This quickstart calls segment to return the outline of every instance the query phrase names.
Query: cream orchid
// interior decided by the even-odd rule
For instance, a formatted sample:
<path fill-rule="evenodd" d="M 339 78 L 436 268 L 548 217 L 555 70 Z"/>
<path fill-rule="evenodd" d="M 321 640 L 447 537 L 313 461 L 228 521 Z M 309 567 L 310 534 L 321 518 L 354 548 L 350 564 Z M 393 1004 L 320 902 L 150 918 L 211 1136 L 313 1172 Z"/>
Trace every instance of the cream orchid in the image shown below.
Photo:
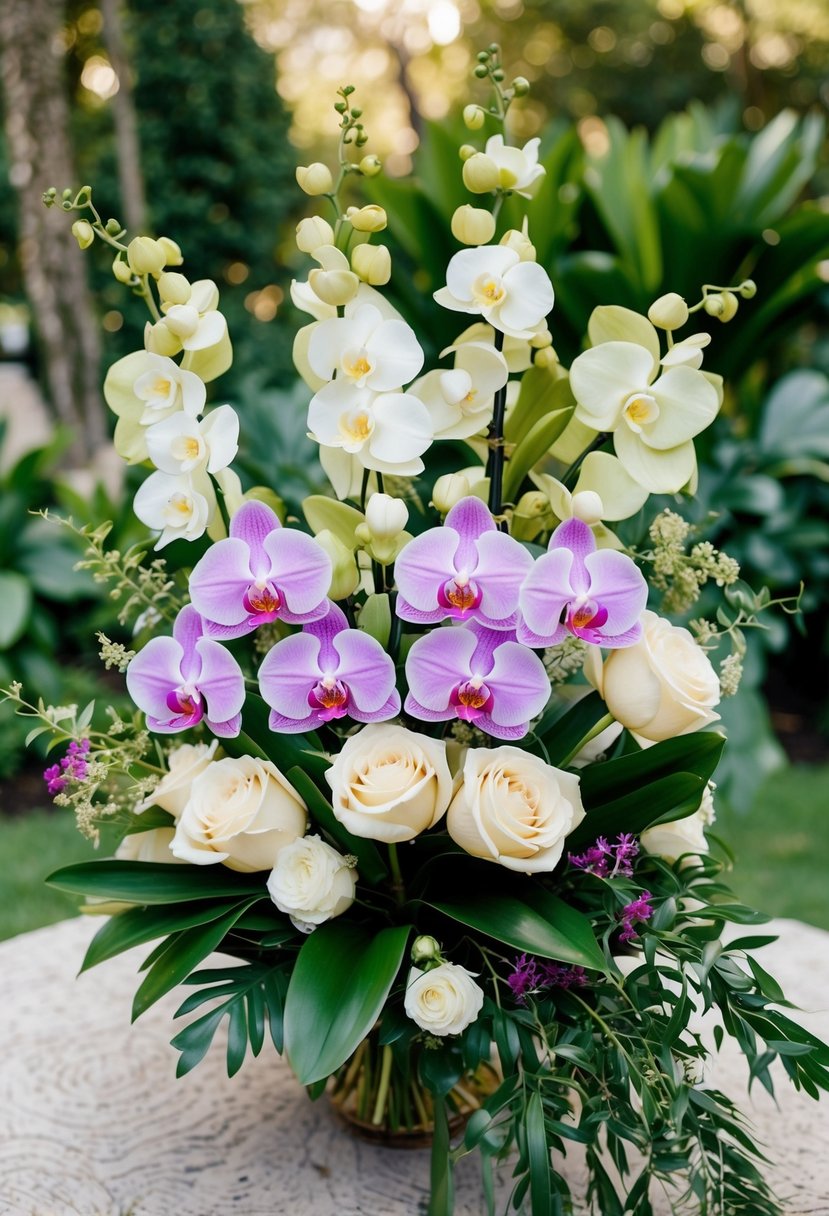
<path fill-rule="evenodd" d="M 507 335 L 527 339 L 533 337 L 553 306 L 554 296 L 552 285 L 546 272 L 537 263 L 521 261 L 519 254 L 507 247 L 489 245 L 474 249 L 463 249 L 452 257 L 447 268 L 447 286 L 434 293 L 435 300 L 443 307 L 456 311 L 480 315 L 496 329 Z"/>
<path fill-rule="evenodd" d="M 591 452 L 583 460 L 576 483 L 571 491 L 551 475 L 530 473 L 530 478 L 545 495 L 555 516 L 562 521 L 575 517 L 594 527 L 605 521 L 616 521 L 628 518 L 643 506 L 648 497 L 648 491 L 631 477 L 617 457 L 605 452 Z M 608 530 L 601 529 L 602 534 Z"/>
<path fill-rule="evenodd" d="M 429 447 L 433 437 L 431 420 L 427 409 L 414 395 L 397 392 L 373 393 L 370 389 L 351 383 L 343 383 L 338 379 L 326 385 L 314 397 L 309 405 L 308 423 L 313 438 L 326 447 L 337 448 L 357 457 L 363 467 L 390 474 L 411 475 L 421 472 L 425 466 L 419 456 Z"/>
<path fill-rule="evenodd" d="M 522 149 L 505 144 L 503 135 L 497 133 L 488 139 L 485 146 L 485 153 L 497 166 L 499 179 L 498 184 L 501 189 L 513 192 L 525 198 L 531 199 L 536 196 L 546 174 L 545 168 L 538 164 L 539 138 L 530 139 Z"/>
<path fill-rule="evenodd" d="M 651 493 L 676 493 L 694 477 L 697 462 L 692 438 L 706 428 L 715 417 L 720 405 L 719 393 L 703 372 L 687 365 L 671 366 L 660 375 L 659 346 L 655 330 L 643 316 L 636 319 L 636 340 L 605 338 L 606 333 L 630 332 L 634 324 L 620 314 L 638 315 L 623 309 L 595 310 L 605 315 L 590 323 L 591 340 L 599 342 L 576 358 L 570 370 L 570 384 L 577 402 L 574 418 L 595 431 L 613 432 L 615 453 L 631 477 Z"/>
<path fill-rule="evenodd" d="M 176 539 L 195 540 L 202 536 L 209 526 L 216 509 L 216 496 L 207 472 L 201 472 L 192 477 L 188 475 L 174 475 L 160 471 L 151 474 L 138 489 L 134 501 L 135 515 L 150 529 L 161 532 L 154 549 L 159 550 Z"/>
<path fill-rule="evenodd" d="M 112 365 L 105 379 L 104 394 L 107 403 L 118 419 L 114 436 L 114 445 L 119 455 L 132 465 L 147 459 L 146 433 L 149 427 L 180 411 L 190 418 L 197 418 L 204 408 L 206 396 L 205 385 L 197 375 L 178 366 L 172 359 L 146 351 L 140 351 L 129 354 Z"/>
<path fill-rule="evenodd" d="M 230 405 L 224 405 L 212 410 L 202 421 L 192 418 L 182 411 L 172 415 L 147 429 L 147 448 L 150 459 L 163 472 L 170 474 L 187 474 L 199 469 L 206 469 L 208 473 L 215 473 L 227 467 L 235 457 L 238 450 L 239 418 Z"/>
<path fill-rule="evenodd" d="M 426 406 L 431 416 L 436 439 L 469 438 L 485 429 L 491 417 L 495 393 L 507 383 L 509 371 L 504 355 L 487 342 L 465 342 L 448 348 L 441 353 L 441 357 L 454 353 L 454 367 L 449 370 L 437 369 L 429 372 L 413 385 L 411 390 Z"/>
<path fill-rule="evenodd" d="M 410 326 L 403 320 L 387 320 L 372 304 L 365 304 L 343 317 L 337 317 L 319 322 L 310 336 L 307 353 L 309 366 L 316 376 L 328 382 L 336 376 L 338 385 L 344 384 L 379 392 L 388 391 L 409 383 L 419 372 L 423 362 L 423 351 Z"/>

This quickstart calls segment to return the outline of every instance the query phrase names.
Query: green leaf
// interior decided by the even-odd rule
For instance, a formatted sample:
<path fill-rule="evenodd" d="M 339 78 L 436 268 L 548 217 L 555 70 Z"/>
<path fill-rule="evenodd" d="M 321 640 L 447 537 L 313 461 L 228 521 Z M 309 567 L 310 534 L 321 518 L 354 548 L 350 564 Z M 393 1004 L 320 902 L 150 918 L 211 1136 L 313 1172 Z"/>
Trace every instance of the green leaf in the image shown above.
<path fill-rule="evenodd" d="M 543 715 L 535 731 L 542 740 L 551 765 L 562 767 L 571 758 L 583 740 L 607 713 L 607 707 L 598 693 L 594 691 L 581 699 L 562 714 L 560 705 L 556 705 Z"/>
<path fill-rule="evenodd" d="M 31 613 L 32 601 L 31 585 L 24 576 L 15 571 L 0 572 L 0 603 L 2 607 L 0 614 L 0 649 L 7 649 L 18 641 L 25 631 Z"/>
<path fill-rule="evenodd" d="M 158 955 L 147 973 L 134 998 L 132 1012 L 133 1022 L 154 1003 L 182 981 L 206 958 L 216 949 L 246 909 L 254 903 L 258 897 L 253 897 L 248 901 L 236 905 L 220 919 L 177 933 L 170 942 L 169 947 Z"/>
<path fill-rule="evenodd" d="M 133 908 L 111 917 L 96 934 L 88 948 L 80 970 L 83 972 L 133 947 L 171 934 L 216 920 L 228 913 L 235 905 L 223 901 L 180 905 Z"/>
<path fill-rule="evenodd" d="M 586 917 L 529 879 L 521 888 L 521 895 L 496 887 L 478 895 L 468 895 L 452 901 L 436 900 L 423 901 L 445 915 L 520 951 L 604 972 L 608 969 L 606 960 L 597 942 L 590 923 Z"/>
<path fill-rule="evenodd" d="M 351 1055 L 377 1020 L 402 962 L 410 931 L 409 927 L 386 928 L 373 936 L 362 927 L 333 919 L 315 930 L 301 948 L 290 980 L 285 1009 L 285 1046 L 293 1070 L 301 1085 L 308 1085 L 330 1075 Z"/>
<path fill-rule="evenodd" d="M 248 693 L 242 711 L 244 731 L 236 737 L 222 740 L 222 748 L 228 755 L 237 756 L 252 754 L 261 759 L 270 759 L 284 773 L 292 766 L 299 765 L 310 772 L 322 773 L 330 764 L 323 754 L 321 742 L 316 734 L 277 734 L 270 729 L 269 722 L 270 708 L 258 694 Z"/>
<path fill-rule="evenodd" d="M 164 828 L 175 827 L 176 820 L 171 814 L 156 806 L 150 806 L 145 810 L 133 816 L 126 830 L 126 835 L 137 834 L 157 828 Z"/>
<path fill-rule="evenodd" d="M 363 513 L 343 502 L 321 495 L 310 495 L 303 500 L 302 508 L 309 526 L 315 534 L 327 530 L 331 532 L 350 550 L 354 551 L 360 543 L 356 535 L 356 529 L 365 519 Z"/>
<path fill-rule="evenodd" d="M 642 790 L 658 779 L 682 772 L 694 773 L 706 782 L 714 772 L 725 742 L 723 736 L 714 731 L 702 731 L 657 743 L 651 747 L 584 769 L 581 775 L 582 796 L 587 807 L 594 807 L 632 792 Z"/>
<path fill-rule="evenodd" d="M 388 877 L 388 870 L 375 844 L 370 840 L 353 836 L 336 818 L 330 803 L 312 779 L 300 767 L 293 767 L 285 775 L 304 800 L 312 816 L 323 829 L 348 852 L 358 858 L 357 870 L 363 879 L 374 886 Z"/>
<path fill-rule="evenodd" d="M 562 433 L 572 417 L 574 406 L 567 406 L 546 415 L 535 424 L 518 444 L 505 466 L 503 494 L 505 502 L 514 502 L 525 476 L 529 471 L 548 451 L 551 446 Z"/>
<path fill-rule="evenodd" d="M 552 1196 L 550 1184 L 550 1151 L 547 1143 L 544 1113 L 540 1092 L 535 1091 L 528 1101 L 524 1118 L 524 1126 L 530 1182 L 531 1210 L 534 1216 L 549 1216 Z"/>
<path fill-rule="evenodd" d="M 248 895 L 264 896 L 266 872 L 241 875 L 222 866 L 195 867 L 180 864 L 113 860 L 80 863 L 60 869 L 45 879 L 50 885 L 77 894 L 122 900 L 137 904 L 158 905 L 207 899 L 242 898 Z"/>
<path fill-rule="evenodd" d="M 576 851 L 584 845 L 595 840 L 597 836 L 627 832 L 639 833 L 658 822 L 668 822 L 692 814 L 700 804 L 707 782 L 697 774 L 681 772 L 659 779 L 646 786 L 600 806 L 587 809 L 586 817 L 568 838 L 569 851 Z"/>

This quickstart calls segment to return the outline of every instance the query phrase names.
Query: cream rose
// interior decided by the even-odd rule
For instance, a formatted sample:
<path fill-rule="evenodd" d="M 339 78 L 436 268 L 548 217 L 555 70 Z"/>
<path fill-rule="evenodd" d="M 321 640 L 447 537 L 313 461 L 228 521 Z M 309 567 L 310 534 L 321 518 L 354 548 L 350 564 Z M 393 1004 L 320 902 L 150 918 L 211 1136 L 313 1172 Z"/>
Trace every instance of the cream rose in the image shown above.
<path fill-rule="evenodd" d="M 303 932 L 310 932 L 318 925 L 344 912 L 353 902 L 357 876 L 353 866 L 347 863 L 346 859 L 316 834 L 296 840 L 282 849 L 267 883 L 268 892 L 276 907 L 282 912 L 288 914 L 293 924 Z"/>
<path fill-rule="evenodd" d="M 379 724 L 367 726 L 347 741 L 326 775 L 331 788 L 334 814 L 354 836 L 394 843 L 409 840 L 435 824 L 445 812 L 452 794 L 452 782 L 444 743 L 396 725 Z"/>
<path fill-rule="evenodd" d="M 719 719 L 714 709 L 720 699 L 720 688 L 717 675 L 705 652 L 698 646 L 688 630 L 674 625 L 649 610 L 642 615 L 643 635 L 637 644 L 613 651 L 602 666 L 594 654 L 584 670 L 616 719 L 638 736 L 656 742 L 693 732 Z"/>
<path fill-rule="evenodd" d="M 202 743 L 197 745 L 183 744 L 172 749 L 167 758 L 168 772 L 161 780 L 152 792 L 136 809 L 139 813 L 154 805 L 170 813 L 176 820 L 180 817 L 189 799 L 191 786 L 194 778 L 204 771 L 211 762 L 218 747 L 218 740 L 214 740 L 210 745 Z"/>
<path fill-rule="evenodd" d="M 494 861 L 510 869 L 527 873 L 551 871 L 561 858 L 566 836 L 585 818 L 578 776 L 556 769 L 533 755 L 511 745 L 494 748 L 476 748 L 467 750 L 462 775 L 462 782 L 450 805 L 447 816 L 447 828 L 450 836 L 471 855 Z"/>
<path fill-rule="evenodd" d="M 692 814 L 677 820 L 652 826 L 641 833 L 640 844 L 647 853 L 660 857 L 671 863 L 686 855 L 699 858 L 710 850 L 704 829 L 713 822 L 715 815 L 711 789 L 709 785 L 703 794 L 699 808 Z"/>
<path fill-rule="evenodd" d="M 237 758 L 227 757 L 211 763 L 193 779 L 188 802 L 182 813 L 170 849 L 177 858 L 196 864 L 224 863 L 232 869 L 247 872 L 273 869 L 281 850 L 306 832 L 307 809 L 298 794 L 272 762 L 244 756 Z"/>
<path fill-rule="evenodd" d="M 483 1005 L 484 993 L 469 971 L 460 965 L 445 962 L 424 972 L 415 967 L 410 968 L 404 1002 L 405 1014 L 423 1030 L 436 1036 L 457 1035 L 475 1021 Z"/>
<path fill-rule="evenodd" d="M 164 827 L 141 832 L 131 833 L 123 838 L 116 851 L 115 856 L 118 860 L 164 863 L 174 863 L 183 859 L 171 857 L 170 848 L 176 831 L 171 827 Z"/>

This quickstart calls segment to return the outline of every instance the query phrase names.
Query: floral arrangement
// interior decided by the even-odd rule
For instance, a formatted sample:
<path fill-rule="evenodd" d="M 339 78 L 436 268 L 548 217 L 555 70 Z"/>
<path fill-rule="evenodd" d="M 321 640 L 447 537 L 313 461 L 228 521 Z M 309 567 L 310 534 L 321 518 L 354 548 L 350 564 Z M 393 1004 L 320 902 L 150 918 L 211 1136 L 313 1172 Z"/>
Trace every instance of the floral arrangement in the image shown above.
<path fill-rule="evenodd" d="M 708 333 L 677 334 L 695 312 L 726 322 L 755 286 L 705 287 L 697 304 L 663 295 L 644 316 L 610 304 L 592 312 L 585 350 L 565 370 L 552 347 L 553 284 L 536 259 L 528 227 L 498 230 L 504 198 L 532 199 L 545 181 L 537 138 L 520 148 L 506 142 L 509 107 L 529 88 L 521 78 L 506 86 L 496 46 L 480 54 L 475 76 L 492 86 L 492 101 L 463 111 L 469 130 L 494 129 L 482 148 L 461 147 L 463 182 L 488 205 L 459 207 L 451 225 L 458 244 L 435 300 L 451 337 L 438 365 L 426 371 L 419 338 L 380 290 L 392 275 L 382 207 L 343 205 L 344 187 L 379 173 L 349 87 L 340 91 L 338 176 L 319 162 L 297 170 L 299 186 L 331 210 L 300 222 L 296 244 L 316 264 L 291 295 L 312 319 L 295 337 L 295 363 L 309 389 L 308 427 L 336 496 L 310 495 L 299 518 L 288 518 L 276 486 L 244 487 L 234 471 L 240 420 L 230 405 L 207 406 L 207 390 L 233 356 L 215 284 L 184 277 L 179 246 L 101 220 L 88 187 L 44 200 L 80 214 L 72 229 L 82 247 L 104 242 L 115 250 L 113 273 L 150 308 L 144 347 L 111 367 L 103 390 L 116 417 L 115 446 L 129 464 L 154 467 L 135 494 L 135 512 L 174 558 L 107 550 L 108 525 L 86 529 L 86 567 L 108 583 L 135 635 L 135 651 L 101 635 L 103 662 L 124 672 L 135 713 L 98 729 L 87 709 L 29 703 L 16 683 L 5 694 L 67 753 L 45 773 L 50 792 L 93 838 L 105 823 L 123 836 L 114 858 L 61 869 L 50 881 L 87 898 L 86 910 L 110 916 L 89 946 L 84 968 L 151 941 L 133 1016 L 181 983 L 192 989 L 178 1010 L 179 1075 L 197 1066 L 224 1022 L 230 1075 L 270 1037 L 314 1099 L 327 1088 L 341 1112 L 369 1133 L 432 1135 L 432 1216 L 452 1212 L 452 1163 L 478 1149 L 487 1209 L 494 1212 L 493 1165 L 507 1162 L 515 1208 L 526 1200 L 536 1216 L 587 1203 L 603 1213 L 651 1213 L 652 1182 L 668 1187 L 678 1211 L 778 1212 L 760 1170 L 762 1157 L 733 1102 L 704 1079 L 709 1055 L 696 1020 L 699 1010 L 719 1011 L 715 1038 L 736 1037 L 755 1079 L 771 1090 L 774 1059 L 810 1095 L 829 1085 L 829 1051 L 788 1017 L 781 989 L 753 957 L 760 936 L 723 937 L 724 926 L 762 920 L 731 897 L 709 845 L 714 770 L 724 743 L 715 706 L 738 685 L 745 630 L 772 601 L 741 583 L 736 565 L 672 510 L 647 511 L 651 494 L 693 495 L 696 436 L 715 419 L 723 398 L 722 379 L 702 367 Z M 655 610 L 689 611 L 707 581 L 723 590 L 717 617 L 680 627 Z M 572 1197 L 559 1163 L 572 1142 L 586 1155 L 586 1194 Z M 440 446 L 463 467 L 436 478 L 427 463 Z M 639 543 L 620 539 L 619 523 L 639 519 Z M 731 648 L 716 670 L 707 650 L 725 641 Z"/>

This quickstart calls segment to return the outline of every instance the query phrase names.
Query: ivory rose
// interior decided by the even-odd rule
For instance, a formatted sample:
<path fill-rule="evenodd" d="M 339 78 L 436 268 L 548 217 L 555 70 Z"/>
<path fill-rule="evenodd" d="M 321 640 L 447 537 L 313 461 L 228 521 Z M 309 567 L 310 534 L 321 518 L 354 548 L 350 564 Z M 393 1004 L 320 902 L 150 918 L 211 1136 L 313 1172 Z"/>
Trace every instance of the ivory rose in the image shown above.
<path fill-rule="evenodd" d="M 189 800 L 177 824 L 175 836 L 170 847 L 175 857 L 199 865 L 223 862 L 231 869 L 246 872 L 272 870 L 282 849 L 304 835 L 306 828 L 306 807 L 294 789 L 272 762 L 244 756 L 214 761 L 193 780 Z"/>
<path fill-rule="evenodd" d="M 442 1036 L 459 1034 L 475 1021 L 483 1005 L 484 993 L 469 971 L 460 965 L 445 962 L 424 972 L 413 966 L 409 974 L 404 1001 L 405 1014 L 423 1030 L 433 1035 Z"/>
<path fill-rule="evenodd" d="M 645 611 L 641 618 L 642 638 L 632 646 L 613 652 L 602 667 L 595 657 L 589 655 L 585 671 L 616 719 L 637 735 L 654 743 L 696 731 L 719 719 L 714 709 L 720 699 L 719 681 L 711 662 L 687 629 L 672 624 L 652 611 Z"/>
<path fill-rule="evenodd" d="M 267 884 L 269 895 L 278 909 L 289 916 L 293 924 L 303 932 L 310 932 L 318 925 L 346 911 L 353 903 L 357 876 L 353 866 L 353 857 L 349 865 L 345 858 L 317 835 L 297 839 L 281 850 Z"/>
<path fill-rule="evenodd" d="M 205 770 L 212 761 L 218 746 L 218 740 L 214 740 L 210 745 L 202 743 L 196 745 L 186 744 L 180 745 L 172 749 L 167 758 L 168 771 L 151 793 L 135 810 L 141 812 L 152 806 L 157 806 L 178 820 L 189 799 L 192 783 L 196 776 Z"/>
<path fill-rule="evenodd" d="M 445 812 L 451 798 L 452 784 L 444 743 L 396 725 L 379 724 L 368 726 L 347 741 L 325 776 L 331 786 L 334 815 L 355 836 L 393 843 L 409 840 L 435 824 Z"/>
<path fill-rule="evenodd" d="M 579 777 L 550 766 L 538 757 L 513 746 L 501 746 L 493 749 L 474 748 L 467 750 L 462 773 L 462 782 L 450 805 L 447 816 L 447 828 L 451 837 L 468 853 L 500 864 L 507 868 L 528 874 L 552 871 L 562 856 L 565 838 L 584 818 Z"/>
<path fill-rule="evenodd" d="M 641 833 L 640 844 L 647 853 L 660 857 L 671 863 L 686 855 L 697 858 L 709 852 L 709 845 L 705 833 L 705 827 L 711 824 L 715 817 L 713 799 L 710 785 L 703 794 L 699 807 L 690 815 L 674 821 L 654 825 Z"/>

